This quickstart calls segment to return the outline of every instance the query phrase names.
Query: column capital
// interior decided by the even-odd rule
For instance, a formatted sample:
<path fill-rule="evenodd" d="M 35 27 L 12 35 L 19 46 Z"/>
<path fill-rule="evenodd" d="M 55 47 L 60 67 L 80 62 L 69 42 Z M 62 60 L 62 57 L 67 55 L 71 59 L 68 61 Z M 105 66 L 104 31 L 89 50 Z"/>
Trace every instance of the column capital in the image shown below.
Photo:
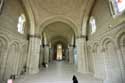
<path fill-rule="evenodd" d="M 76 37 L 77 39 L 84 38 L 86 39 L 88 37 L 85 35 L 81 35 Z"/>
<path fill-rule="evenodd" d="M 35 35 L 29 34 L 28 36 L 31 38 L 41 38 L 40 35 Z"/>
<path fill-rule="evenodd" d="M 43 44 L 43 47 L 48 47 L 50 45 L 48 44 Z"/>
<path fill-rule="evenodd" d="M 69 44 L 69 47 L 75 47 L 75 45 Z"/>

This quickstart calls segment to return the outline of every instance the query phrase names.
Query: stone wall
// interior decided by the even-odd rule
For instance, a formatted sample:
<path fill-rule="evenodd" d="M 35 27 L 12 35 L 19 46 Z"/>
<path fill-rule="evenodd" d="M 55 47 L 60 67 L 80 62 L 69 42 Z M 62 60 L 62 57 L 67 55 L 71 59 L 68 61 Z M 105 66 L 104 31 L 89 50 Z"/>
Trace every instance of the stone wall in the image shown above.
<path fill-rule="evenodd" d="M 89 24 L 88 26 L 89 30 L 88 37 L 88 42 L 87 40 L 88 48 L 88 54 L 89 62 L 88 60 L 89 68 L 88 66 L 90 73 L 91 71 L 94 75 L 94 76 L 99 78 L 104 79 L 104 83 L 124 83 L 125 81 L 125 62 L 124 64 L 125 60 L 124 57 L 125 53 L 122 51 L 125 51 L 125 31 L 125 15 L 123 14 L 114 18 L 111 16 L 109 7 L 108 0 L 96 0 L 94 7 L 91 13 L 91 16 L 95 16 L 94 17 L 96 21 L 97 29 L 96 27 L 96 32 L 93 34 L 91 34 Z"/>
<path fill-rule="evenodd" d="M 27 51 L 28 43 L 27 38 L 26 36 L 27 32 L 24 34 L 20 34 L 17 30 L 18 17 L 23 13 L 24 13 L 24 11 L 19 1 L 20 0 L 5 0 L 4 6 L 2 12 L 0 16 L 0 83 L 3 83 L 3 79 L 5 81 L 11 76 L 9 75 L 15 74 L 16 76 L 20 75 L 23 70 L 23 69 L 26 64 Z M 26 28 L 28 27 L 26 23 L 26 25 L 25 29 Z"/>

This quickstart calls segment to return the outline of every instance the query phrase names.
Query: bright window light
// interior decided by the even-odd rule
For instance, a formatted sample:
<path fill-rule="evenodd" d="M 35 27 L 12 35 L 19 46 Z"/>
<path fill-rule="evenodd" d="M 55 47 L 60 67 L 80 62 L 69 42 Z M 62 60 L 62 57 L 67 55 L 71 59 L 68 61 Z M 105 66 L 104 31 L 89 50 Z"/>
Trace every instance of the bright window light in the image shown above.
<path fill-rule="evenodd" d="M 125 9 L 125 0 L 115 0 L 116 6 L 118 10 L 118 12 L 123 12 Z"/>
<path fill-rule="evenodd" d="M 57 60 L 62 60 L 62 53 L 63 49 L 62 51 L 62 46 L 63 45 L 59 44 L 57 46 Z"/>
<path fill-rule="evenodd" d="M 63 47 L 60 45 L 58 45 L 58 48 L 61 49 Z"/>
<path fill-rule="evenodd" d="M 17 27 L 18 28 L 18 32 L 22 33 L 23 35 L 24 31 L 24 24 L 26 20 L 24 15 L 23 13 L 20 17 L 19 15 Z"/>
<path fill-rule="evenodd" d="M 90 18 L 90 22 L 91 32 L 92 34 L 96 32 L 96 21 L 92 15 Z"/>

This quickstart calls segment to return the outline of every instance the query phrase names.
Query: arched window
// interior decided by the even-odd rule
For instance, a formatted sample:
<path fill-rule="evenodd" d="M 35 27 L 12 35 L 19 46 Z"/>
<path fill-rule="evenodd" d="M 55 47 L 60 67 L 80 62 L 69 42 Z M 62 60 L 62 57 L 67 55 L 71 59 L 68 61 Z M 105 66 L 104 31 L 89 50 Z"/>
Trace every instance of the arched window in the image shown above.
<path fill-rule="evenodd" d="M 4 4 L 4 0 L 0 0 L 0 13 L 1 15 Z"/>
<path fill-rule="evenodd" d="M 92 33 L 96 32 L 96 21 L 92 15 L 90 18 L 89 24 L 90 22 L 91 33 L 94 34 Z"/>
<path fill-rule="evenodd" d="M 115 16 L 120 15 L 124 10 L 125 12 L 125 0 L 109 0 L 109 4 L 111 13 L 113 17 L 117 17 Z"/>
<path fill-rule="evenodd" d="M 21 14 L 18 19 L 18 25 L 17 23 L 18 32 L 22 33 L 23 35 L 24 31 L 24 27 L 26 20 L 25 15 L 23 14 Z"/>

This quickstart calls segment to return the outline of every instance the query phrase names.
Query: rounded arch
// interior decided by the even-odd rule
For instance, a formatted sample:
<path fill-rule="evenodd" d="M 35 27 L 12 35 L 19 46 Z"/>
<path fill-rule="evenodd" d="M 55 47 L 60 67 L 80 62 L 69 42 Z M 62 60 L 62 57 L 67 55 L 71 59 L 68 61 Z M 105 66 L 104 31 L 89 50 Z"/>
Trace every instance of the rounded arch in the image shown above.
<path fill-rule="evenodd" d="M 52 46 L 54 46 L 58 44 L 59 43 L 61 43 L 64 48 L 68 47 L 67 46 L 67 42 L 63 42 L 65 41 L 61 39 L 56 40 L 52 41 Z"/>
<path fill-rule="evenodd" d="M 116 40 L 119 47 L 121 43 L 122 44 L 125 42 L 123 42 L 125 38 L 125 31 L 121 31 L 123 32 L 119 32 L 116 36 Z"/>
<path fill-rule="evenodd" d="M 106 38 L 102 40 L 102 45 L 104 49 L 104 53 L 106 58 L 105 57 L 105 61 L 106 65 L 105 63 L 105 68 L 107 71 L 105 75 L 107 76 L 105 77 L 110 77 L 106 79 L 109 80 L 110 83 L 112 80 L 115 80 L 117 83 L 120 79 L 121 81 L 122 76 L 121 78 L 122 74 L 121 69 L 121 66 L 118 53 L 116 47 L 117 47 L 114 40 L 112 40 L 114 39 L 110 37 L 106 37 Z M 116 71 L 117 69 L 117 73 Z M 112 75 L 112 79 L 111 77 Z"/>
<path fill-rule="evenodd" d="M 14 40 L 16 41 L 12 41 L 9 45 L 7 56 L 6 61 L 6 65 L 5 63 L 6 67 L 5 65 L 4 75 L 4 79 L 7 79 L 11 76 L 9 75 L 16 74 L 17 74 L 17 68 L 18 70 L 17 66 L 19 57 L 18 59 L 19 56 L 18 55 L 19 50 L 18 52 L 19 49 L 20 51 L 19 46 L 20 48 L 18 41 Z M 13 58 L 13 62 L 12 60 Z"/>
<path fill-rule="evenodd" d="M 35 33 L 35 23 L 36 25 L 35 21 L 35 17 L 33 13 L 33 11 L 31 7 L 30 1 L 28 0 L 21 0 L 22 6 L 24 7 L 25 11 L 25 12 L 27 15 L 30 27 L 29 32 L 29 34 L 34 35 Z"/>
<path fill-rule="evenodd" d="M 5 48 L 6 50 L 8 46 L 8 42 L 9 40 L 7 39 L 9 38 L 4 35 L 1 35 L 0 33 L 0 39 L 1 43 L 5 45 L 6 46 Z"/>
<path fill-rule="evenodd" d="M 52 17 L 47 19 L 42 23 L 41 23 L 40 27 L 40 31 L 39 29 L 40 33 L 43 32 L 47 25 L 57 22 L 61 22 L 66 24 L 70 26 L 74 32 L 75 36 L 78 36 L 79 34 L 78 27 L 74 24 L 76 23 L 74 23 L 69 19 L 62 16 L 54 16 L 56 17 Z"/>
<path fill-rule="evenodd" d="M 17 40 L 14 40 L 10 42 L 9 46 L 14 45 L 15 45 L 19 48 L 22 46 L 20 44 L 21 42 Z"/>
<path fill-rule="evenodd" d="M 53 43 L 57 41 L 63 41 L 65 44 L 69 42 L 62 36 L 58 36 L 54 37 L 51 41 Z"/>
<path fill-rule="evenodd" d="M 101 40 L 101 45 L 104 49 L 105 48 L 107 43 L 111 42 L 115 45 L 115 43 L 113 39 L 109 36 L 105 37 Z M 115 47 L 116 47 L 117 46 L 115 46 Z"/>

